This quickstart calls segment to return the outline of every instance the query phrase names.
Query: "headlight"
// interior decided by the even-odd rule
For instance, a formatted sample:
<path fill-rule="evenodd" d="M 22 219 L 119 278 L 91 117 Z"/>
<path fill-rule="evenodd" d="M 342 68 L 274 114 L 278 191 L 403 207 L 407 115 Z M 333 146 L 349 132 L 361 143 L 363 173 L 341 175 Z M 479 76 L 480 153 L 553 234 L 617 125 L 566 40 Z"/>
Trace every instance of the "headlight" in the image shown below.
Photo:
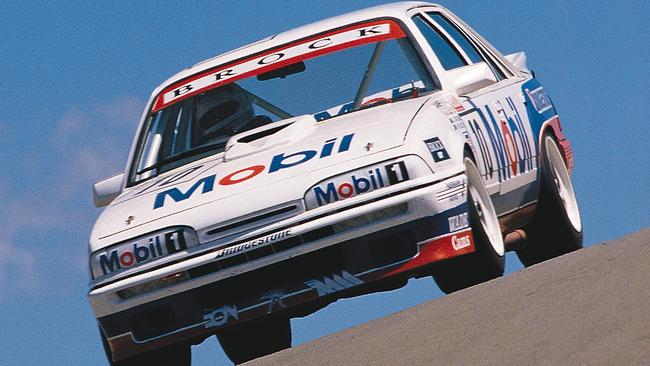
<path fill-rule="evenodd" d="M 410 177 L 407 167 L 410 163 L 405 161 L 411 160 L 410 164 L 414 163 L 414 157 L 405 157 L 369 166 L 350 172 L 339 175 L 321 182 L 310 188 L 305 197 L 306 205 L 309 210 L 345 199 L 407 181 Z"/>
<path fill-rule="evenodd" d="M 91 257 L 91 266 L 93 278 L 96 278 L 121 271 L 160 259 L 169 255 L 183 251 L 191 247 L 198 245 L 198 240 L 194 230 L 187 228 L 172 228 L 153 233 L 120 243 L 94 253 Z"/>

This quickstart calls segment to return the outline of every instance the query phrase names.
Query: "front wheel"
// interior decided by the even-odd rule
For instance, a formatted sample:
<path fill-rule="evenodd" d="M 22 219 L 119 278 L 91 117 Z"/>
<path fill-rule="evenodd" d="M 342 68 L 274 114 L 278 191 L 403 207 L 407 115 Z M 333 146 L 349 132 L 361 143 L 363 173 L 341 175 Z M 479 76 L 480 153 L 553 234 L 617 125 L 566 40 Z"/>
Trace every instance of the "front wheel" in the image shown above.
<path fill-rule="evenodd" d="M 274 317 L 255 320 L 228 328 L 217 334 L 217 338 L 224 351 L 233 363 L 238 364 L 282 350 L 291 347 L 291 334 L 290 319 L 286 317 Z"/>
<path fill-rule="evenodd" d="M 564 160 L 553 135 L 547 133 L 543 135 L 541 150 L 541 163 L 540 190 L 537 210 L 532 223 L 525 229 L 527 236 L 527 246 L 517 251 L 518 257 L 526 267 L 567 253 L 582 248 L 583 235 L 582 230 L 582 223 L 578 206 L 570 175 Z"/>
<path fill-rule="evenodd" d="M 474 162 L 468 154 L 465 161 L 467 180 L 467 199 L 469 215 L 469 219 L 475 246 L 475 252 L 451 259 L 441 263 L 433 269 L 433 277 L 441 290 L 447 294 L 502 276 L 505 268 L 504 243 L 497 216 L 490 197 Z"/>

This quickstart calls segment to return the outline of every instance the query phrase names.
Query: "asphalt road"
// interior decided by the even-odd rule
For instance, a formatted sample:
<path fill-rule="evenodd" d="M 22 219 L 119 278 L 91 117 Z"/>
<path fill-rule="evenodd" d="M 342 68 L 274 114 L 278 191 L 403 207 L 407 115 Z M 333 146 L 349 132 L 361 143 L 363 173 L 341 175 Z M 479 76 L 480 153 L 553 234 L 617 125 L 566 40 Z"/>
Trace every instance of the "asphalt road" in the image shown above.
<path fill-rule="evenodd" d="M 650 228 L 621 239 L 590 247 L 523 270 L 510 275 L 316 340 L 251 362 L 246 365 L 515 365 L 650 365 Z"/>

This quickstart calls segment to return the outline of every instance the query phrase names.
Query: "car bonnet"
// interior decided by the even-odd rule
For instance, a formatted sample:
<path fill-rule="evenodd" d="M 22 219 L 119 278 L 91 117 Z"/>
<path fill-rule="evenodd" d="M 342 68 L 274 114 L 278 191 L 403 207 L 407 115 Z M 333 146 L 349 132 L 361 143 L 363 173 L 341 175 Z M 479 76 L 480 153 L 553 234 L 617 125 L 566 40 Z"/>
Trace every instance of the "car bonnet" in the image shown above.
<path fill-rule="evenodd" d="M 105 209 L 97 221 L 91 235 L 91 242 L 108 240 L 112 243 L 169 226 L 186 225 L 200 230 L 200 222 L 205 222 L 206 218 L 195 217 L 193 209 L 199 206 L 212 205 L 215 209 L 211 211 L 208 221 L 214 224 L 283 203 L 301 200 L 309 187 L 321 179 L 341 173 L 335 168 L 341 163 L 402 145 L 410 122 L 427 98 L 419 98 L 381 106 L 318 122 L 307 116 L 269 125 L 266 129 L 271 130 L 278 126 L 285 126 L 278 131 L 262 138 L 253 140 L 242 138 L 256 133 L 259 129 L 246 134 L 234 136 L 225 154 L 218 154 L 186 165 L 130 188 L 123 193 Z"/>

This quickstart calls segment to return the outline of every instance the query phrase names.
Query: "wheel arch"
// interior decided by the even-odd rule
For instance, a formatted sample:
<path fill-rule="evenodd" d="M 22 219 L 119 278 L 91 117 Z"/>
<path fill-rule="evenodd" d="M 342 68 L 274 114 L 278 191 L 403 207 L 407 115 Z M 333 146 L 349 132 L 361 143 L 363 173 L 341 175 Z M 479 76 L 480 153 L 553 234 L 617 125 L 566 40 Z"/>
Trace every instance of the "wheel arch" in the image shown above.
<path fill-rule="evenodd" d="M 574 157 L 571 143 L 564 133 L 558 116 L 555 116 L 544 123 L 540 130 L 539 139 L 537 143 L 538 145 L 538 153 L 537 160 L 541 167 L 542 149 L 542 144 L 544 136 L 548 133 L 554 137 L 556 141 L 561 147 L 560 151 L 570 173 L 572 173 L 574 168 Z"/>
<path fill-rule="evenodd" d="M 463 155 L 467 154 L 475 163 L 476 161 L 475 155 L 473 150 L 468 142 L 466 142 L 463 147 L 463 152 L 462 150 Z"/>

